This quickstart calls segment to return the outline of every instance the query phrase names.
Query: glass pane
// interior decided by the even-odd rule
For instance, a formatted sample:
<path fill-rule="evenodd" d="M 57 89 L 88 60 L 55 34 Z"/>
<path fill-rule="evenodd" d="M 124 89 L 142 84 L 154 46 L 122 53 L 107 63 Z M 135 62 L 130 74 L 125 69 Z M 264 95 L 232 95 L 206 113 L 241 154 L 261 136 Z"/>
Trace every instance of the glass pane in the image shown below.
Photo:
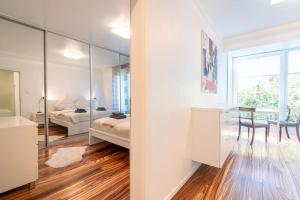
<path fill-rule="evenodd" d="M 43 32 L 32 28 L 4 20 L 5 19 L 0 19 L 0 117 L 15 116 L 21 116 L 36 122 L 38 126 L 39 139 L 39 143 L 42 147 L 45 141 L 44 132 L 44 86 L 43 37 Z"/>
<path fill-rule="evenodd" d="M 121 81 L 120 85 L 121 89 L 121 112 L 123 112 L 127 114 L 130 113 L 130 70 L 129 57 L 125 56 L 121 56 L 120 58 L 121 66 L 120 77 Z"/>
<path fill-rule="evenodd" d="M 120 63 L 120 65 L 116 66 L 113 67 L 113 109 L 127 114 L 130 113 L 130 71 L 129 67 L 130 67 L 129 63 L 125 62 L 129 60 L 129 58 L 123 59 L 124 63 Z"/>
<path fill-rule="evenodd" d="M 239 78 L 244 77 L 254 77 L 261 76 L 278 75 L 280 72 L 280 56 L 275 55 L 277 56 L 260 57 L 256 58 L 244 59 L 238 59 L 233 62 L 235 66 L 238 71 L 238 76 Z"/>
<path fill-rule="evenodd" d="M 297 51 L 293 51 L 289 52 L 288 56 L 288 60 L 289 70 L 288 68 L 289 73 L 300 73 L 300 50 L 295 50 Z"/>
<path fill-rule="evenodd" d="M 300 50 L 296 50 L 298 51 L 293 51 L 289 52 L 288 58 L 289 60 L 288 73 L 289 71 L 288 78 L 288 104 L 293 107 L 299 107 L 300 105 Z"/>
<path fill-rule="evenodd" d="M 277 109 L 278 107 L 279 95 L 279 77 L 278 75 L 276 76 L 263 76 L 244 78 L 240 78 L 238 81 L 238 101 L 239 105 L 259 108 L 266 109 Z"/>
<path fill-rule="evenodd" d="M 54 142 L 62 140 L 66 137 L 74 135 L 88 133 L 90 125 L 90 80 L 89 57 L 89 45 L 64 37 L 54 34 L 49 33 L 47 36 L 47 51 L 48 55 L 47 72 L 48 107 L 49 119 L 49 141 Z"/>
<path fill-rule="evenodd" d="M 241 106 L 254 107 L 260 109 L 278 109 L 279 103 L 279 84 L 280 62 L 280 56 L 274 56 L 252 58 L 250 59 L 236 60 L 234 63 L 238 73 L 238 78 L 237 82 L 238 86 L 238 104 Z M 262 116 L 264 119 L 268 116 Z"/>

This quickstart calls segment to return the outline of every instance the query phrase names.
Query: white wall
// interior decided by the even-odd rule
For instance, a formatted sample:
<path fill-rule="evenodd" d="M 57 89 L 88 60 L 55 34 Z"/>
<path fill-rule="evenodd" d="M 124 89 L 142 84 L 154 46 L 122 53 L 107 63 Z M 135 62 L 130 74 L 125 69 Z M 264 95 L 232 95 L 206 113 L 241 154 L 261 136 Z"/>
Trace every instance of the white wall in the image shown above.
<path fill-rule="evenodd" d="M 80 96 L 84 97 L 84 98 L 88 99 L 90 98 L 89 65 L 82 67 L 58 64 L 54 63 L 49 63 L 47 73 L 48 77 L 47 79 L 48 85 L 47 83 L 48 89 L 48 100 L 57 100 L 61 99 L 67 95 L 71 100 L 74 100 Z"/>
<path fill-rule="evenodd" d="M 43 48 L 43 32 L 23 26 L 18 24 L 12 23 L 2 19 L 0 19 L 0 69 L 3 69 L 20 72 L 21 115 L 30 118 L 32 112 L 38 111 L 38 105 L 39 100 L 43 94 L 44 82 Z"/>
<path fill-rule="evenodd" d="M 77 66 L 65 65 L 50 63 L 48 65 L 48 100 L 58 100 L 66 96 L 67 96 L 72 100 L 74 100 L 80 96 L 82 96 L 89 100 L 90 87 L 89 76 L 89 67 Z M 102 106 L 108 109 L 112 109 L 112 67 L 103 67 L 101 68 L 94 68 L 92 74 L 93 72 L 93 97 L 97 97 L 96 98 L 95 106 Z"/>
<path fill-rule="evenodd" d="M 97 106 L 103 106 L 107 108 L 108 109 L 112 109 L 112 67 L 124 62 L 128 61 L 128 57 L 121 56 L 117 53 L 96 47 L 92 47 L 92 55 L 93 87 L 93 95 L 97 98 L 96 105 Z"/>
<path fill-rule="evenodd" d="M 3 51 L 0 55 L 0 69 L 3 69 L 15 71 L 20 71 L 20 76 L 21 114 L 27 118 L 31 118 L 31 112 L 38 112 L 38 104 L 39 100 L 44 94 L 43 90 L 44 86 L 44 75 L 43 62 L 35 59 L 24 58 L 6 55 Z M 50 62 L 48 65 L 47 76 L 48 74 L 48 100 L 58 100 L 66 96 L 73 100 L 74 100 L 80 96 L 82 96 L 89 100 L 89 91 L 90 93 L 89 84 L 89 67 L 76 66 L 68 64 L 63 64 Z M 98 86 L 95 90 L 99 96 L 100 102 L 99 106 L 104 106 L 110 109 L 112 106 L 112 72 L 110 66 L 105 68 L 95 70 L 95 76 L 99 73 L 99 79 L 93 83 Z M 41 104 L 41 108 L 43 111 L 43 104 Z"/>
<path fill-rule="evenodd" d="M 112 67 L 106 67 L 102 69 L 94 69 L 93 72 L 93 89 L 94 93 L 93 94 L 97 99 L 96 106 L 102 106 L 108 109 L 112 109 Z"/>
<path fill-rule="evenodd" d="M 31 119 L 31 112 L 37 112 L 39 104 L 38 103 L 43 94 L 44 82 L 44 75 L 43 62 L 36 61 L 31 59 L 21 59 L 20 57 L 10 56 L 0 53 L 0 68 L 8 70 L 16 71 L 20 72 L 20 81 L 21 111 L 21 115 Z M 43 110 L 43 107 L 40 108 Z"/>
<path fill-rule="evenodd" d="M 227 38 L 225 38 L 223 43 L 224 49 L 224 51 L 228 51 L 227 52 L 240 49 L 244 49 L 253 47 L 262 46 L 273 44 L 281 43 L 295 40 L 299 40 L 300 36 L 300 22 L 293 22 L 289 23 L 283 24 L 269 28 L 259 30 L 251 32 L 244 33 L 239 35 Z"/>
<path fill-rule="evenodd" d="M 0 109 L 7 109 L 11 111 L 13 112 L 11 113 L 15 113 L 15 103 L 14 84 L 14 72 L 5 70 L 0 70 Z"/>
<path fill-rule="evenodd" d="M 147 158 L 146 151 L 147 147 L 146 144 L 147 134 L 146 113 L 145 113 L 147 104 L 146 101 L 146 56 L 146 11 L 147 5 L 146 1 L 140 0 L 131 0 L 130 4 L 131 6 L 131 34 L 130 47 L 131 79 L 130 88 L 131 94 L 131 109 L 130 156 L 130 198 L 133 200 L 142 200 L 146 199 L 146 176 Z"/>
<path fill-rule="evenodd" d="M 219 95 L 201 94 L 201 30 L 205 30 L 208 34 L 218 44 L 219 56 L 222 51 L 221 43 L 209 26 L 193 0 L 178 1 L 170 0 L 146 0 L 144 4 L 137 2 L 133 6 L 132 17 L 144 17 L 145 23 L 144 32 L 133 24 L 141 21 L 132 19 L 133 35 L 135 31 L 146 35 L 138 40 L 132 41 L 131 47 L 136 49 L 132 49 L 131 56 L 132 76 L 132 84 L 141 84 L 132 88 L 132 96 L 133 104 L 131 137 L 133 142 L 131 153 L 131 164 L 133 176 L 131 183 L 133 189 L 132 194 L 133 199 L 143 199 L 158 200 L 171 197 L 197 167 L 190 159 L 189 146 L 190 110 L 193 105 L 208 105 L 224 103 L 226 98 L 226 70 L 223 66 L 222 55 L 219 61 Z M 140 151 L 134 146 L 138 142 L 136 138 L 142 139 L 141 144 L 145 143 L 145 149 Z M 134 170 L 145 173 L 144 180 L 137 178 Z M 144 61 L 136 56 L 143 53 L 145 57 Z M 136 89 L 144 92 L 140 93 L 144 97 L 138 97 Z M 146 194 L 142 194 L 134 188 L 139 187 Z M 144 47 L 136 42 L 144 42 Z M 136 72 L 141 71 L 141 76 Z M 135 59 L 141 60 L 138 63 Z M 145 138 L 140 136 L 143 133 Z M 139 12 L 139 8 L 144 12 Z M 143 127 L 139 123 L 144 123 Z M 143 186 L 137 184 L 144 184 Z"/>
<path fill-rule="evenodd" d="M 107 108 L 110 109 L 112 109 L 113 100 L 112 97 L 113 96 L 112 93 L 112 69 L 111 67 L 107 67 L 107 68 L 101 70 L 102 76 L 102 81 L 100 85 L 102 86 L 101 90 L 103 95 L 102 96 L 102 105 Z"/>

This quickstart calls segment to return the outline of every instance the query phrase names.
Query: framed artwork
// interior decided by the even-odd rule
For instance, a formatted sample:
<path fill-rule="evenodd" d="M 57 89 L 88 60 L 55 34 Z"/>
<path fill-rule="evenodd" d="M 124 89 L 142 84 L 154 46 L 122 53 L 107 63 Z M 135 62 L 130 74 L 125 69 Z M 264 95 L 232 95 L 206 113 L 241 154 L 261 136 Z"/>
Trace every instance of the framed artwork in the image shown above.
<path fill-rule="evenodd" d="M 212 93 L 217 93 L 218 85 L 217 79 L 218 75 L 218 59 L 217 61 L 218 56 L 217 51 L 217 47 L 214 43 L 211 38 L 209 38 L 207 34 L 203 31 L 202 32 L 202 42 L 201 50 L 202 48 L 201 71 L 201 87 L 203 92 Z"/>

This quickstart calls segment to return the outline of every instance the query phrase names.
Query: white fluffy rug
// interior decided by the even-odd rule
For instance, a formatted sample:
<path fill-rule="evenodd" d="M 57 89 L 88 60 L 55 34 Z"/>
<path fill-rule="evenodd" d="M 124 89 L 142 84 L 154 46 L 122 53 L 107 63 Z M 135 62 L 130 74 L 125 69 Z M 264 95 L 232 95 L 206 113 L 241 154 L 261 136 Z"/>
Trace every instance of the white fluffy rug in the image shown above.
<path fill-rule="evenodd" d="M 59 148 L 56 153 L 54 153 L 51 157 L 45 164 L 51 167 L 55 168 L 59 168 L 67 166 L 73 163 L 81 160 L 84 153 L 85 153 L 87 146 L 83 146 L 79 147 L 75 147 Z"/>
<path fill-rule="evenodd" d="M 49 137 L 49 142 L 51 142 L 55 141 L 64 137 L 65 136 L 49 136 L 48 139 Z M 44 142 L 45 140 L 45 135 L 38 135 L 38 142 Z"/>

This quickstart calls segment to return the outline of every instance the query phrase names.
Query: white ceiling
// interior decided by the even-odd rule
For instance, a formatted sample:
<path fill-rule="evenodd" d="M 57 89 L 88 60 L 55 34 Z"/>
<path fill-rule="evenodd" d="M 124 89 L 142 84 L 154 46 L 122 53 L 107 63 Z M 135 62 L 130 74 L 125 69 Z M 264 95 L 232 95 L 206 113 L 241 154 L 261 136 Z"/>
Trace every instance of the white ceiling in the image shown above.
<path fill-rule="evenodd" d="M 199 1 L 200 5 L 203 10 L 209 17 L 212 21 L 214 27 L 218 34 L 224 38 L 255 30 L 262 29 L 268 27 L 274 26 L 292 21 L 300 20 L 300 0 L 286 0 L 286 2 L 271 6 L 271 0 L 195 0 Z"/>
<path fill-rule="evenodd" d="M 43 32 L 38 30 L 4 20 L 0 18 L 0 58 L 5 60 L 13 58 L 21 59 L 24 62 L 29 61 L 39 62 L 43 67 Z M 53 64 L 65 65 L 71 67 L 79 67 L 89 69 L 89 47 L 88 45 L 56 34 L 48 33 L 47 38 L 47 48 L 48 68 Z M 92 57 L 92 67 L 99 69 L 129 62 L 127 56 L 121 56 L 117 53 L 93 46 L 91 50 Z M 75 50 L 83 55 L 81 59 L 72 59 L 64 56 L 63 52 L 67 49 Z"/>
<path fill-rule="evenodd" d="M 0 13 L 16 18 L 28 23 L 49 29 L 50 30 L 68 35 L 101 46 L 126 54 L 129 54 L 129 40 L 121 38 L 121 37 L 114 34 L 111 31 L 116 22 L 123 22 L 129 24 L 130 16 L 130 0 L 62 0 L 0 0 Z"/>

